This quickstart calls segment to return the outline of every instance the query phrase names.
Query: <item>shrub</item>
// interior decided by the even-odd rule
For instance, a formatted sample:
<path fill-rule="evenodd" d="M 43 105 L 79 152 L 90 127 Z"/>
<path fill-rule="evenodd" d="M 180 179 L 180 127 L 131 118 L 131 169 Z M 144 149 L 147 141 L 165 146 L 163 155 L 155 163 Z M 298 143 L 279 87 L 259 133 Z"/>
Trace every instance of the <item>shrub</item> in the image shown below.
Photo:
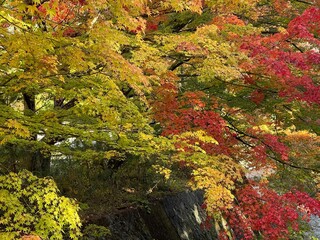
<path fill-rule="evenodd" d="M 103 226 L 101 226 L 93 224 L 88 224 L 90 225 L 86 226 L 83 232 L 83 235 L 82 240 L 89 240 L 100 239 L 104 239 L 107 237 L 111 235 L 111 233 L 109 229 Z"/>
<path fill-rule="evenodd" d="M 78 206 L 74 200 L 58 195 L 59 191 L 54 181 L 49 178 L 38 178 L 28 171 L 24 170 L 18 173 L 9 173 L 8 175 L 0 176 L 0 239 L 16 239 L 27 235 L 38 236 L 42 239 L 77 239 L 81 235 L 80 230 L 81 224 L 78 212 Z"/>

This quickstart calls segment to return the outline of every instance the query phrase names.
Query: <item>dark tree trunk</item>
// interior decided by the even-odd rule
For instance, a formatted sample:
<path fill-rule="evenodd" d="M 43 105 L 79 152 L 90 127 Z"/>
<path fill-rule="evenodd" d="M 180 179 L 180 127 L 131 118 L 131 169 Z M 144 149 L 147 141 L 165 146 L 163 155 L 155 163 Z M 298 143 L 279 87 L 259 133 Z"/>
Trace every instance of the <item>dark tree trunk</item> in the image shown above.
<path fill-rule="evenodd" d="M 31 171 L 42 177 L 50 175 L 50 165 L 51 155 L 49 151 L 43 151 L 37 150 L 32 154 L 31 165 Z"/>
<path fill-rule="evenodd" d="M 25 154 L 23 157 L 21 166 L 26 169 L 40 176 L 46 176 L 50 174 L 50 160 L 51 156 L 50 152 L 44 149 L 39 150 L 33 150 L 32 147 L 29 149 L 25 149 Z M 36 107 L 35 94 L 25 93 L 23 94 L 24 102 L 24 111 L 25 115 L 31 116 L 35 114 L 36 110 Z M 37 141 L 37 133 L 34 133 L 32 137 L 32 141 Z"/>

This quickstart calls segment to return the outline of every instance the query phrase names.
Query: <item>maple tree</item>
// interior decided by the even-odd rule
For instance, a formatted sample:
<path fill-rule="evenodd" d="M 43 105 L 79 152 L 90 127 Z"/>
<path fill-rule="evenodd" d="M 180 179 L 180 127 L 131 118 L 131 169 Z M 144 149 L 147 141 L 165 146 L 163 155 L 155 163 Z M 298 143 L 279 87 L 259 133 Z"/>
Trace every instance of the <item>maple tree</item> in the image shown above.
<path fill-rule="evenodd" d="M 179 51 L 184 58 L 174 70 L 179 79 L 166 80 L 159 88 L 155 108 L 156 118 L 162 123 L 163 129 L 162 134 L 170 137 L 177 135 L 184 136 L 176 147 L 184 154 L 178 153 L 177 160 L 193 169 L 192 180 L 196 188 L 205 189 L 205 208 L 216 219 L 226 218 L 230 226 L 221 231 L 221 238 L 232 238 L 232 232 L 240 238 L 249 239 L 260 236 L 266 239 L 287 239 L 300 229 L 304 220 L 299 217 L 302 213 L 301 207 L 305 206 L 309 214 L 319 214 L 319 204 L 298 191 L 307 191 L 315 197 L 317 190 L 318 162 L 318 136 L 319 83 L 317 78 L 319 50 L 317 21 L 318 17 L 318 7 L 311 7 L 288 23 L 288 29 L 280 28 L 275 32 L 262 34 L 262 30 L 249 25 L 234 15 L 214 17 L 206 26 L 198 27 L 196 31 L 179 42 L 178 36 L 172 50 Z M 270 183 L 278 192 L 266 188 L 264 180 L 259 183 L 247 182 L 241 173 L 243 165 L 250 169 L 260 169 Z M 209 34 L 211 43 L 203 35 L 197 40 L 198 33 Z M 274 220 L 282 210 L 285 218 Z M 207 135 L 216 141 L 205 139 L 203 135 Z M 245 186 L 242 191 L 236 190 L 240 185 Z M 302 144 L 301 141 L 308 141 L 310 145 Z M 192 135 L 185 132 L 197 131 Z M 306 120 L 302 114 L 308 113 Z M 206 133 L 198 134 L 200 129 Z M 264 189 L 267 195 L 262 197 Z M 205 46 L 203 38 L 207 41 Z M 294 197 L 286 199 L 289 195 Z"/>
<path fill-rule="evenodd" d="M 113 178 L 127 176 L 129 181 L 121 181 L 120 187 L 134 187 L 148 196 L 156 186 L 153 179 L 140 188 L 133 179 L 155 171 L 163 176 L 162 181 L 167 182 L 179 176 L 181 169 L 186 172 L 189 186 L 195 189 L 203 189 L 206 201 L 204 205 L 210 217 L 221 223 L 220 237 L 250 239 L 257 237 L 268 239 L 288 239 L 303 227 L 310 214 L 320 215 L 320 205 L 316 197 L 319 186 L 319 119 L 320 89 L 318 76 L 320 59 L 319 48 L 319 30 L 320 12 L 317 1 L 293 1 L 277 0 L 271 1 L 245 0 L 215 1 L 140 0 L 107 1 L 75 0 L 23 1 L 2 1 L 0 8 L 0 108 L 0 159 L 1 173 L 26 169 L 43 176 L 52 175 L 58 180 L 66 176 L 74 177 L 76 184 L 85 176 L 86 189 L 91 189 L 93 178 Z M 73 186 L 71 182 L 59 182 L 71 196 L 77 196 L 82 186 Z M 76 176 L 65 175 L 64 166 L 72 166 L 80 171 Z M 261 171 L 261 180 L 251 180 L 249 174 L 253 170 Z M 238 224 L 234 219 L 242 219 Z"/>

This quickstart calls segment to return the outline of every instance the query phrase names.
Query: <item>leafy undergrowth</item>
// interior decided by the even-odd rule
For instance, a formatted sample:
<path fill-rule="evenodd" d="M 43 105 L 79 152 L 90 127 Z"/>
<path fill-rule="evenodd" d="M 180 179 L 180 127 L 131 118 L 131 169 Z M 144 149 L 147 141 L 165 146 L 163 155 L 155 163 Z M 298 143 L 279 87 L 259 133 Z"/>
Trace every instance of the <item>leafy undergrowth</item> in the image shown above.
<path fill-rule="evenodd" d="M 42 239 L 65 239 L 63 238 L 77 239 L 81 234 L 80 230 L 81 222 L 78 213 L 79 208 L 75 200 L 61 196 L 55 182 L 49 178 L 38 178 L 28 171 L 24 170 L 17 174 L 13 173 L 6 175 L 0 176 L 0 238 L 9 240 L 12 239 L 17 239 L 26 235 L 32 236 L 38 236 Z"/>

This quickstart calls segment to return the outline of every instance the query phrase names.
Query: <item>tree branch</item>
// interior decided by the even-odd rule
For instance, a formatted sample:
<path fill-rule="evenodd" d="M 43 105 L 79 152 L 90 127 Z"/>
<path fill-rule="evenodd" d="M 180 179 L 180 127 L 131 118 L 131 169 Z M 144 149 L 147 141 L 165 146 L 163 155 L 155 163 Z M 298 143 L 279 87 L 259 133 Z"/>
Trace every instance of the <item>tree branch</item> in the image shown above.
<path fill-rule="evenodd" d="M 272 147 L 266 143 L 261 139 L 256 136 L 246 133 L 234 126 L 230 121 L 226 120 L 231 126 L 232 127 L 228 126 L 228 128 L 244 136 L 257 140 L 268 148 L 269 151 L 276 155 L 277 153 L 273 151 Z M 318 173 L 320 173 L 320 170 L 318 169 L 306 167 L 298 166 L 293 164 L 289 162 L 284 161 L 276 157 L 271 155 L 272 154 L 267 154 L 268 157 L 273 160 L 284 165 L 294 168 L 308 171 L 312 171 Z M 235 138 L 247 146 L 251 148 L 255 147 L 254 146 L 246 141 L 240 136 L 239 135 Z"/>

